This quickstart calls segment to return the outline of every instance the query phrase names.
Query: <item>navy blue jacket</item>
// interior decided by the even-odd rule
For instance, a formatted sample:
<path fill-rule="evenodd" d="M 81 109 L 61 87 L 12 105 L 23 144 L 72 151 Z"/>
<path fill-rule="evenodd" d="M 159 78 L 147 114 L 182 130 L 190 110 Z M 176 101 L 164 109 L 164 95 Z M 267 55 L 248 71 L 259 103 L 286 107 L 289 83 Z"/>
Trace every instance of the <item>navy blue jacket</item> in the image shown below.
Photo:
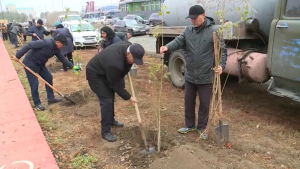
<path fill-rule="evenodd" d="M 122 40 L 116 35 L 113 39 L 109 41 L 105 41 L 103 46 L 103 50 L 104 49 L 112 44 L 119 42 L 122 42 Z"/>
<path fill-rule="evenodd" d="M 53 37 L 58 36 L 56 35 L 61 34 L 65 36 L 66 36 L 68 42 L 68 46 L 64 46 L 61 50 L 62 54 L 65 55 L 69 54 L 70 53 L 74 52 L 73 39 L 73 37 L 69 30 L 66 28 L 57 28 L 53 35 Z"/>
<path fill-rule="evenodd" d="M 16 56 L 19 60 L 26 52 L 28 52 L 25 57 L 23 61 L 24 64 L 35 71 L 39 71 L 40 68 L 45 65 L 49 58 L 53 57 L 55 55 L 62 63 L 66 65 L 70 68 L 73 68 L 73 64 L 69 61 L 62 55 L 61 50 L 57 49 L 55 42 L 53 38 L 49 38 L 51 39 L 45 39 L 36 41 L 32 41 L 23 46 L 16 54 Z"/>
<path fill-rule="evenodd" d="M 40 39 L 44 39 L 44 33 L 47 37 L 50 33 L 51 32 L 46 31 L 44 27 L 39 28 L 35 25 L 33 26 L 32 26 L 28 29 L 27 34 L 28 36 L 32 36 L 32 41 L 34 41 L 38 40 L 38 38 L 34 36 L 33 37 L 33 33 L 36 33 L 37 35 Z"/>

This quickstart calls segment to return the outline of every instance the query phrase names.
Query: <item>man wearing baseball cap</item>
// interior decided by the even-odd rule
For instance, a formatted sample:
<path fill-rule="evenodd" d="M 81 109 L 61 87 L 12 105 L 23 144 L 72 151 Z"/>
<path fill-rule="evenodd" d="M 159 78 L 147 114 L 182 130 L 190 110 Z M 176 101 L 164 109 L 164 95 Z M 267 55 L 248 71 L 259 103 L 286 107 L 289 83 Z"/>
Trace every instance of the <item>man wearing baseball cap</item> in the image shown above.
<path fill-rule="evenodd" d="M 49 58 L 53 57 L 54 55 L 64 64 L 73 69 L 76 74 L 78 69 L 81 69 L 77 66 L 75 66 L 62 55 L 61 49 L 64 45 L 68 45 L 67 39 L 64 35 L 60 34 L 56 36 L 57 37 L 36 41 L 32 41 L 23 46 L 18 52 L 17 50 L 16 56 L 13 56 L 13 60 L 17 61 L 26 53 L 27 53 L 24 59 L 23 58 L 23 63 L 32 70 L 38 74 L 46 81 L 51 85 L 53 85 L 53 81 L 52 76 L 48 69 L 47 69 L 45 65 Z M 36 76 L 35 76 L 25 69 L 26 74 L 30 85 L 32 98 L 36 109 L 43 111 L 45 108 L 41 103 L 39 98 L 38 85 L 38 80 Z M 62 99 L 58 99 L 54 97 L 53 90 L 46 85 L 47 96 L 48 100 L 48 105 L 63 101 Z"/>
<path fill-rule="evenodd" d="M 38 40 L 40 39 L 44 39 L 44 33 L 47 37 L 50 33 L 50 32 L 46 30 L 43 26 L 43 20 L 39 19 L 38 18 L 36 25 L 32 26 L 28 29 L 27 34 L 28 36 L 32 36 L 32 41 Z"/>
<path fill-rule="evenodd" d="M 184 134 L 193 131 L 198 130 L 199 134 L 202 139 L 207 139 L 208 135 L 204 132 L 208 122 L 210 102 L 210 98 L 212 90 L 212 84 L 214 72 L 211 69 L 217 64 L 217 71 L 220 75 L 225 68 L 225 66 L 227 59 L 227 52 L 225 43 L 221 42 L 222 55 L 221 56 L 220 63 L 214 63 L 214 53 L 213 32 L 217 32 L 217 28 L 215 25 L 213 18 L 205 16 L 205 10 L 200 5 L 194 5 L 189 9 L 189 13 L 187 17 L 191 19 L 192 25 L 186 27 L 182 34 L 177 37 L 172 41 L 160 48 L 160 53 L 171 52 L 180 49 L 186 50 L 187 56 L 184 57 L 186 61 L 185 72 L 185 94 L 184 98 L 185 106 L 185 126 L 177 131 Z M 198 92 L 200 103 L 198 114 L 198 125 L 195 124 L 195 103 L 197 92 Z"/>
<path fill-rule="evenodd" d="M 97 96 L 99 98 L 101 111 L 101 132 L 102 138 L 110 142 L 116 141 L 117 137 L 111 133 L 111 126 L 123 127 L 123 123 L 116 121 L 114 117 L 114 97 L 116 93 L 125 100 L 129 100 L 133 103 L 137 102 L 136 98 L 133 98 L 123 86 L 121 79 L 129 72 L 133 64 L 142 65 L 143 63 L 143 57 L 145 52 L 143 47 L 139 43 L 132 44 L 126 41 L 122 41 L 111 45 L 104 49 L 90 60 L 86 67 L 86 75 L 89 85 L 91 89 Z"/>

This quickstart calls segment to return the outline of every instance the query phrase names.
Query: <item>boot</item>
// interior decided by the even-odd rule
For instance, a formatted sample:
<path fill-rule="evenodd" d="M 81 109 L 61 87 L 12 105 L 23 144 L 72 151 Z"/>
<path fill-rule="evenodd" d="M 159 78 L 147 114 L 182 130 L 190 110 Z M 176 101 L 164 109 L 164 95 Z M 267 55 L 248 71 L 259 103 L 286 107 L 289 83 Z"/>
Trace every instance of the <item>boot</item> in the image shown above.
<path fill-rule="evenodd" d="M 48 105 L 54 104 L 60 102 L 62 102 L 62 99 L 58 99 L 54 98 L 52 99 L 48 99 Z"/>

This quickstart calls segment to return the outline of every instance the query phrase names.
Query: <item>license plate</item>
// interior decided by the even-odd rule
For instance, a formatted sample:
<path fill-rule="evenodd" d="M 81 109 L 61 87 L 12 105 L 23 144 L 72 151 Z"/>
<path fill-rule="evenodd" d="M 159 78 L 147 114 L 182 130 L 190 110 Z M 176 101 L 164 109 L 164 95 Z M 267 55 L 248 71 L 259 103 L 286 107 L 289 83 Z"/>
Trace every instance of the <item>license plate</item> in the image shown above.
<path fill-rule="evenodd" d="M 94 43 L 96 42 L 92 40 L 88 40 L 84 43 Z"/>
<path fill-rule="evenodd" d="M 144 32 L 146 30 L 141 30 L 139 31 Z"/>

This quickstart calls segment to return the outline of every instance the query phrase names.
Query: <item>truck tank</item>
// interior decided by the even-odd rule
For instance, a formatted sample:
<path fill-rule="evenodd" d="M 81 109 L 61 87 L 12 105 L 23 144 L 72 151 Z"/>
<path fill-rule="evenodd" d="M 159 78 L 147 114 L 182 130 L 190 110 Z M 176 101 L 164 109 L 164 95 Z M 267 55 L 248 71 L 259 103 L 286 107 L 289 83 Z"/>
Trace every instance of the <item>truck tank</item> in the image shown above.
<path fill-rule="evenodd" d="M 248 6 L 249 15 L 245 17 L 247 18 L 254 19 L 258 19 L 259 27 L 257 33 L 262 36 L 265 42 L 268 42 L 269 34 L 270 30 L 270 26 L 274 16 L 277 0 L 226 0 L 225 9 L 225 21 L 227 20 L 232 22 L 236 22 L 241 20 L 241 16 L 236 8 L 240 7 L 243 10 L 245 6 Z M 205 10 L 206 16 L 213 17 L 217 25 L 221 23 L 218 23 L 218 18 L 215 12 L 222 9 L 222 0 L 186 0 L 182 1 L 178 0 L 165 0 L 163 5 L 167 7 L 167 11 L 170 11 L 170 14 L 164 14 L 165 26 L 186 26 L 191 24 L 190 19 L 184 19 L 188 16 L 189 8 L 194 5 L 201 5 Z"/>

